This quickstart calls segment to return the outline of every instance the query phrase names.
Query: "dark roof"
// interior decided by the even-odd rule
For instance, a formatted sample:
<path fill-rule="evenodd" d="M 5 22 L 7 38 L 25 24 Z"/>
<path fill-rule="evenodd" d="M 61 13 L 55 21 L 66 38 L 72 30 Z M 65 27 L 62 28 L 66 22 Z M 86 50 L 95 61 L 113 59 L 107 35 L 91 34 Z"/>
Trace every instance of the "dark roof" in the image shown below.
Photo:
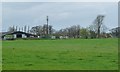
<path fill-rule="evenodd" d="M 3 34 L 1 35 L 6 34 L 10 32 L 8 32 L 0 32 L 0 34 Z"/>
<path fill-rule="evenodd" d="M 34 36 L 38 36 L 33 34 L 32 34 L 20 31 L 16 31 L 14 32 L 2 32 L 2 36 L 6 35 L 17 34 L 24 34 Z"/>
<path fill-rule="evenodd" d="M 10 33 L 8 32 L 0 32 L 0 36 L 4 36 L 5 35 Z"/>
<path fill-rule="evenodd" d="M 120 32 L 120 27 L 117 27 L 112 29 L 110 30 L 119 30 Z"/>

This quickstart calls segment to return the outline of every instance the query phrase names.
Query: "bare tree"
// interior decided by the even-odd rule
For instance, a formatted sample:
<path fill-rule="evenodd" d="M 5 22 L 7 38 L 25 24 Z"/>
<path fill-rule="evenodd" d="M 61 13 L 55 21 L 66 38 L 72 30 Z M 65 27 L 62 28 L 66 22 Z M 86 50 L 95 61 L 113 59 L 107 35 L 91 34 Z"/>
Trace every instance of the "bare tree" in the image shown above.
<path fill-rule="evenodd" d="M 45 24 L 42 26 L 39 25 L 39 26 L 32 27 L 30 31 L 31 33 L 41 36 L 48 36 L 47 31 L 47 25 Z M 50 29 L 48 31 L 50 32 L 48 32 L 50 36 L 52 34 L 54 30 L 50 24 L 48 27 Z"/>
<path fill-rule="evenodd" d="M 27 31 L 29 34 L 30 29 L 29 31 L 30 27 L 28 25 L 28 29 Z"/>
<path fill-rule="evenodd" d="M 48 34 L 51 35 L 54 31 L 54 30 L 50 24 L 48 27 Z"/>
<path fill-rule="evenodd" d="M 72 26 L 67 28 L 61 29 L 58 31 L 56 33 L 57 36 L 68 36 L 70 38 L 79 38 L 80 36 L 80 26 L 78 25 L 74 25 Z"/>
<path fill-rule="evenodd" d="M 23 26 L 22 28 L 22 33 L 23 31 Z"/>
<path fill-rule="evenodd" d="M 18 29 L 17 28 L 19 27 L 16 26 L 16 32 Z"/>
<path fill-rule="evenodd" d="M 16 31 L 16 30 L 14 26 L 13 27 L 9 27 L 8 32 L 12 32 Z"/>
<path fill-rule="evenodd" d="M 100 38 L 100 34 L 101 30 L 100 32 L 101 28 L 102 24 L 103 26 L 103 20 L 105 16 L 103 15 L 98 15 L 94 22 L 94 25 L 96 29 L 97 34 L 97 38 Z"/>
<path fill-rule="evenodd" d="M 47 35 L 48 33 L 48 28 L 47 30 L 48 27 L 45 23 L 43 26 L 43 35 Z"/>
<path fill-rule="evenodd" d="M 69 29 L 68 27 L 69 31 L 69 36 L 72 36 L 74 38 L 79 38 L 80 36 L 80 26 L 78 25 L 75 25 L 71 26 Z"/>
<path fill-rule="evenodd" d="M 42 33 L 42 26 L 34 26 L 36 27 L 32 27 L 30 31 L 32 33 L 40 36 Z"/>
<path fill-rule="evenodd" d="M 81 37 L 80 36 L 80 25 L 77 25 L 76 34 L 77 34 L 77 38 Z"/>
<path fill-rule="evenodd" d="M 20 32 L 20 28 L 19 26 L 19 30 Z"/>
<path fill-rule="evenodd" d="M 25 33 L 27 28 L 25 24 L 24 29 L 24 31 Z"/>
<path fill-rule="evenodd" d="M 16 30 L 14 26 L 13 24 L 13 31 L 17 31 Z"/>

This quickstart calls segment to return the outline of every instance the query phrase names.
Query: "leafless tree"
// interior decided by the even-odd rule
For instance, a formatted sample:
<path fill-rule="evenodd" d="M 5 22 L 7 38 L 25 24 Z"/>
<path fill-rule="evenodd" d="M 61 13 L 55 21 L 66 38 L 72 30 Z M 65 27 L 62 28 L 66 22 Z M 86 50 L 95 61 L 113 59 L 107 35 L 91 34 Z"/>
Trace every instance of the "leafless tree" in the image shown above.
<path fill-rule="evenodd" d="M 34 26 L 36 27 L 32 27 L 30 31 L 32 33 L 40 36 L 42 33 L 42 26 Z"/>
<path fill-rule="evenodd" d="M 41 36 L 48 36 L 47 31 L 47 25 L 45 23 L 43 26 L 39 25 L 39 26 L 32 27 L 30 31 L 31 33 Z M 50 36 L 52 34 L 54 30 L 51 25 L 48 26 L 49 29 L 48 32 Z"/>
<path fill-rule="evenodd" d="M 78 25 L 74 25 L 72 26 L 67 28 L 61 29 L 58 31 L 56 33 L 57 36 L 68 36 L 70 38 L 79 38 L 80 36 L 80 26 Z"/>
<path fill-rule="evenodd" d="M 24 29 L 24 31 L 25 33 L 27 28 L 25 24 Z"/>
<path fill-rule="evenodd" d="M 28 28 L 27 32 L 29 33 L 30 32 L 29 28 L 30 29 L 29 25 Z"/>
<path fill-rule="evenodd" d="M 16 31 L 16 30 L 14 26 L 13 27 L 9 27 L 8 32 L 12 32 Z"/>
<path fill-rule="evenodd" d="M 97 34 L 97 38 L 101 38 L 100 37 L 101 28 L 103 24 L 103 20 L 105 16 L 103 15 L 98 15 L 94 22 L 94 26 L 96 29 Z"/>
<path fill-rule="evenodd" d="M 16 30 L 17 32 L 18 28 L 16 25 Z"/>

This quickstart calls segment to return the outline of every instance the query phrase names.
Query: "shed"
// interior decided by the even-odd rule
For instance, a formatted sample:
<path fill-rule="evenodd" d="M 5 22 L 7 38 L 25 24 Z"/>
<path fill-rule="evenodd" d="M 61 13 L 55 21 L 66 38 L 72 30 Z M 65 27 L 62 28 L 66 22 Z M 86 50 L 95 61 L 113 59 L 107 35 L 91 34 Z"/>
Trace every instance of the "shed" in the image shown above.
<path fill-rule="evenodd" d="M 10 39 L 13 38 L 11 39 L 22 38 L 33 38 L 38 36 L 33 34 L 32 34 L 20 31 L 17 31 L 13 32 L 7 32 L 3 34 L 2 35 L 2 39 Z"/>

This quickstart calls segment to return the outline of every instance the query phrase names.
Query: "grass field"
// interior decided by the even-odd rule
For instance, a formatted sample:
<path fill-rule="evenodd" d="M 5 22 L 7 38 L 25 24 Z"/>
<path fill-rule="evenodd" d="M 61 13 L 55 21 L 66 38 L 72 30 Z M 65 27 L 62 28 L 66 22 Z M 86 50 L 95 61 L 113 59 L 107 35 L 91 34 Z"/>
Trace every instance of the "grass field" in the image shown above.
<path fill-rule="evenodd" d="M 2 41 L 0 39 L 0 72 L 2 69 Z"/>
<path fill-rule="evenodd" d="M 118 40 L 116 39 L 69 39 L 67 40 L 23 40 L 7 41 L 3 41 L 3 45 L 2 43 L 3 49 L 2 48 L 3 53 L 3 70 L 62 70 L 60 69 L 65 70 L 117 70 L 118 68 Z"/>

